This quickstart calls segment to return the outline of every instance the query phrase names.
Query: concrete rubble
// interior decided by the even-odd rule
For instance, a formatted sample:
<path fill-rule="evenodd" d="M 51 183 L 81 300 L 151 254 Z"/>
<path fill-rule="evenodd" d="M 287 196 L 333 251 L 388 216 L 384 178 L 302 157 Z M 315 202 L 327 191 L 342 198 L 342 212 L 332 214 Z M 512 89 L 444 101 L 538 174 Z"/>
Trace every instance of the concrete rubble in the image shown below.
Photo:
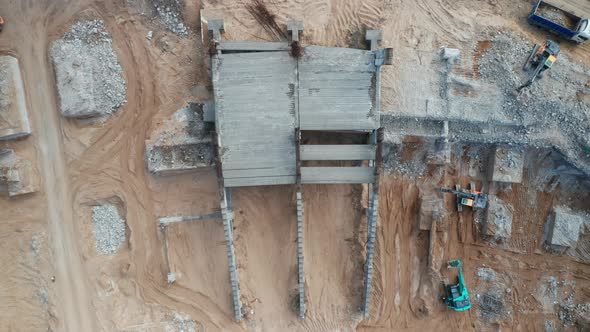
<path fill-rule="evenodd" d="M 118 250 L 124 246 L 127 237 L 125 220 L 122 218 L 116 205 L 110 204 L 105 204 L 92 207 L 92 219 L 93 231 L 96 243 L 96 252 L 101 255 L 111 255 L 116 254 Z"/>
<path fill-rule="evenodd" d="M 161 175 L 193 170 L 200 168 L 213 166 L 214 162 L 214 150 L 211 141 L 211 125 L 203 121 L 203 104 L 190 103 L 189 105 L 175 112 L 171 119 L 167 120 L 161 128 L 158 128 L 146 142 L 146 153 L 147 165 L 150 172 Z"/>
<path fill-rule="evenodd" d="M 495 196 L 491 196 L 488 200 L 488 205 L 486 219 L 483 234 L 497 241 L 509 239 L 512 231 L 513 207 Z"/>
<path fill-rule="evenodd" d="M 13 150 L 0 149 L 0 192 L 7 192 L 8 196 L 11 197 L 36 192 L 39 190 L 39 178 L 37 173 L 34 169 L 31 162 L 16 155 Z"/>
<path fill-rule="evenodd" d="M 432 191 L 430 191 L 423 194 L 420 198 L 420 208 L 418 216 L 419 230 L 430 230 L 432 226 L 433 221 L 437 222 L 439 225 L 442 224 L 444 216 L 444 203 L 443 198 L 439 195 Z"/>
<path fill-rule="evenodd" d="M 181 37 L 188 37 L 189 33 L 187 26 L 184 23 L 182 19 L 182 3 L 178 0 L 153 0 L 152 3 L 154 9 L 157 17 L 159 18 L 162 23 L 168 30 Z"/>
<path fill-rule="evenodd" d="M 11 56 L 0 56 L 0 140 L 14 139 L 27 136 L 31 134 L 31 130 L 29 122 L 23 84 L 18 60 Z"/>
<path fill-rule="evenodd" d="M 110 115 L 126 104 L 126 83 L 123 76 L 123 71 L 112 45 L 112 38 L 106 30 L 103 20 L 77 21 L 62 38 L 55 41 L 50 48 L 50 54 L 54 64 L 61 112 L 64 117 L 81 118 L 96 117 Z"/>
<path fill-rule="evenodd" d="M 497 182 L 516 183 L 521 183 L 522 181 L 524 164 L 524 150 L 516 147 L 504 146 L 497 146 L 493 151 L 492 155 L 491 172 L 491 181 Z"/>
<path fill-rule="evenodd" d="M 586 84 L 590 78 L 590 71 L 580 64 L 570 61 L 566 54 L 561 54 L 555 66 L 533 85 L 517 94 L 515 90 L 527 80 L 528 74 L 521 70 L 523 62 L 527 57 L 533 45 L 515 33 L 498 33 L 491 36 L 487 47 L 477 45 L 480 56 L 466 59 L 456 55 L 456 51 L 447 48 L 436 54 L 422 53 L 413 63 L 399 68 L 399 79 L 405 82 L 403 86 L 397 87 L 396 99 L 384 101 L 382 120 L 386 137 L 392 137 L 391 141 L 402 141 L 398 138 L 406 135 L 433 138 L 443 137 L 447 132 L 449 141 L 462 141 L 511 145 L 515 144 L 546 148 L 554 148 L 564 155 L 565 159 L 586 174 L 590 174 L 590 115 L 586 101 L 590 93 L 590 87 Z"/>
<path fill-rule="evenodd" d="M 590 223 L 590 217 L 588 214 L 581 212 L 575 212 L 568 208 L 563 206 L 559 206 L 554 208 L 550 215 L 548 220 L 550 229 L 546 243 L 552 247 L 552 249 L 561 250 L 571 248 L 576 248 L 583 227 Z"/>

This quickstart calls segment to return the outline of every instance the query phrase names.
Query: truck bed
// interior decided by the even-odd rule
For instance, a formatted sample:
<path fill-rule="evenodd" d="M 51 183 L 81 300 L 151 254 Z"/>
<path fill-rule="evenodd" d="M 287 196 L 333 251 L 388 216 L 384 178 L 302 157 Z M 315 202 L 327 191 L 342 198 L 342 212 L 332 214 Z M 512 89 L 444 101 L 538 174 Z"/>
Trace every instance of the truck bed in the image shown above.
<path fill-rule="evenodd" d="M 575 15 L 581 18 L 590 18 L 590 0 L 545 0 L 544 2 L 551 5 L 556 7 L 564 11 Z"/>

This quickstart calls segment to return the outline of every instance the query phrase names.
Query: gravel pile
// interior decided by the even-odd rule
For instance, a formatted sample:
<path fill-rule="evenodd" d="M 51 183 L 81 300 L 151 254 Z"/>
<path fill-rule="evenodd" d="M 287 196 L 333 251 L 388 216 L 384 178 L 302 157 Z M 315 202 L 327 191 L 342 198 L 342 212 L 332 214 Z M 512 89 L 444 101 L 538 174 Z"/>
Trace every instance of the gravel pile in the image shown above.
<path fill-rule="evenodd" d="M 479 279 L 490 282 L 495 280 L 496 276 L 496 272 L 492 269 L 488 267 L 479 267 L 476 273 Z"/>
<path fill-rule="evenodd" d="M 569 29 L 574 28 L 568 20 L 564 12 L 561 10 L 547 6 L 540 6 L 537 13 L 541 16 L 551 21 Z"/>
<path fill-rule="evenodd" d="M 533 46 L 521 37 L 514 34 L 503 33 L 495 36 L 491 41 L 491 46 L 482 56 L 478 63 L 481 80 L 496 84 L 503 91 L 504 99 L 503 110 L 516 121 L 525 126 L 525 140 L 533 142 L 546 141 L 559 142 L 566 157 L 576 165 L 585 164 L 590 170 L 590 109 L 580 96 L 590 95 L 590 87 L 586 84 L 590 79 L 590 71 L 579 64 L 569 60 L 566 54 L 560 54 L 553 68 L 545 72 L 543 77 L 536 80 L 533 85 L 517 93 L 516 89 L 527 81 L 529 75 L 521 69 Z"/>
<path fill-rule="evenodd" d="M 82 118 L 101 116 L 111 114 L 126 103 L 126 85 L 123 75 L 123 71 L 112 46 L 112 40 L 110 36 L 105 30 L 104 22 L 101 20 L 79 21 L 71 27 L 70 31 L 64 34 L 63 38 L 55 41 L 50 50 L 55 69 L 62 115 L 67 117 Z"/>
<path fill-rule="evenodd" d="M 183 23 L 181 11 L 183 7 L 179 0 L 153 0 L 153 5 L 156 15 L 158 16 L 162 23 L 168 30 L 181 37 L 188 37 L 189 34 L 187 26 Z"/>
<path fill-rule="evenodd" d="M 125 221 L 121 217 L 116 206 L 108 204 L 92 207 L 92 221 L 95 239 L 96 241 L 96 251 L 102 255 L 113 255 L 122 247 L 126 239 L 126 228 Z"/>
<path fill-rule="evenodd" d="M 165 328 L 165 332 L 197 332 L 197 323 L 193 320 L 191 320 L 188 316 L 182 315 L 178 313 L 174 313 L 174 316 L 169 324 Z"/>

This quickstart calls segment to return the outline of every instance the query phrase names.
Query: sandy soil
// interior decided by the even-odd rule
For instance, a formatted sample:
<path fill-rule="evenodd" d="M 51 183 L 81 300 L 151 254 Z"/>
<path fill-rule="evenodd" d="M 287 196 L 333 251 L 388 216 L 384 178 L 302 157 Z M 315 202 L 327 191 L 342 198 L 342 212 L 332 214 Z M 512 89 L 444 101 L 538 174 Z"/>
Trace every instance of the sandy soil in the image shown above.
<path fill-rule="evenodd" d="M 210 14 L 222 13 L 226 21 L 226 38 L 233 40 L 269 39 L 245 9 L 246 0 L 186 1 L 184 17 L 192 32 L 190 38 L 181 38 L 166 31 L 151 15 L 147 1 L 0 0 L 6 25 L 0 37 L 0 52 L 19 57 L 33 133 L 28 139 L 0 144 L 33 161 L 42 177 L 42 191 L 16 199 L 0 198 L 0 238 L 2 244 L 0 282 L 0 326 L 12 331 L 174 331 L 176 315 L 186 316 L 202 330 L 301 331 L 481 330 L 486 327 L 507 330 L 543 330 L 544 320 L 558 321 L 551 303 L 538 292 L 548 276 L 575 283 L 575 303 L 589 302 L 590 269 L 572 258 L 546 254 L 541 247 L 545 219 L 552 203 L 566 201 L 587 209 L 587 192 L 559 190 L 548 193 L 538 192 L 537 180 L 544 164 L 527 165 L 524 183 L 501 195 L 515 206 L 512 240 L 499 247 L 478 240 L 471 213 L 448 215 L 448 224 L 436 237 L 443 260 L 458 258 L 464 262 L 468 285 L 477 291 L 482 286 L 474 271 L 485 264 L 498 272 L 512 292 L 507 301 L 512 306 L 511 317 L 490 323 L 478 318 L 477 309 L 459 315 L 439 304 L 441 272 L 431 273 L 428 267 L 429 232 L 419 231 L 416 221 L 418 189 L 426 183 L 468 183 L 469 166 L 458 157 L 442 177 L 433 173 L 417 179 L 389 176 L 383 178 L 372 315 L 362 322 L 356 312 L 361 299 L 364 245 L 366 229 L 360 186 L 308 186 L 304 187 L 306 278 L 309 308 L 306 321 L 298 320 L 291 307 L 296 288 L 296 235 L 294 193 L 290 187 L 240 189 L 234 192 L 236 246 L 241 285 L 248 316 L 241 324 L 233 321 L 222 225 L 213 220 L 169 226 L 164 233 L 155 222 L 161 216 L 203 214 L 217 211 L 217 186 L 214 169 L 184 175 L 158 178 L 148 174 L 144 160 L 145 140 L 167 117 L 190 101 L 202 101 L 211 97 L 207 68 L 207 52 L 200 41 L 199 8 Z M 384 45 L 400 49 L 399 59 L 437 50 L 445 44 L 470 51 L 483 26 L 517 30 L 534 39 L 544 39 L 545 34 L 529 27 L 524 19 L 531 3 L 502 0 L 479 1 L 331 0 L 274 1 L 271 8 L 282 23 L 290 16 L 305 19 L 304 43 L 341 46 L 356 45 L 365 26 L 384 29 Z M 80 18 L 102 18 L 111 36 L 128 84 L 127 104 L 105 122 L 90 123 L 63 119 L 59 114 L 53 70 L 47 55 L 47 46 Z M 128 245 L 114 256 L 99 256 L 94 251 L 88 211 L 91 203 L 116 197 L 121 203 L 129 231 Z M 391 103 L 398 85 L 395 66 L 384 71 L 383 103 Z M 582 47 L 567 46 L 562 49 L 575 59 L 590 64 L 589 44 Z M 180 274 L 176 283 L 169 285 L 166 280 L 169 271 Z M 153 30 L 152 41 L 145 38 Z"/>

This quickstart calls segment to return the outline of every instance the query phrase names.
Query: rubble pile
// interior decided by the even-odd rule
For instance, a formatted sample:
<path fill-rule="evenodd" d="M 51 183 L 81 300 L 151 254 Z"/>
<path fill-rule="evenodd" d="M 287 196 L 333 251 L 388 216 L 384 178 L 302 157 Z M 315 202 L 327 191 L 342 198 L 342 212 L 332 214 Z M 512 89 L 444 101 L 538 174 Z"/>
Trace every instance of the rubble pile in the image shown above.
<path fill-rule="evenodd" d="M 96 252 L 102 255 L 113 255 L 123 246 L 126 240 L 126 227 L 125 220 L 120 215 L 116 205 L 109 204 L 103 204 L 105 205 L 94 206 L 92 209 L 92 220 L 93 228 L 96 244 Z"/>
<path fill-rule="evenodd" d="M 126 83 L 123 76 L 122 68 L 113 49 L 111 36 L 105 30 L 104 22 L 100 20 L 91 20 L 78 22 L 72 26 L 70 30 L 64 34 L 63 38 L 55 41 L 50 48 L 50 53 L 54 64 L 61 111 L 63 116 L 77 118 L 84 118 L 108 115 L 116 111 L 126 103 Z"/>
<path fill-rule="evenodd" d="M 181 37 L 188 37 L 189 32 L 187 27 L 184 23 L 182 19 L 182 5 L 179 0 L 153 0 L 153 7 L 157 16 L 168 30 Z"/>

